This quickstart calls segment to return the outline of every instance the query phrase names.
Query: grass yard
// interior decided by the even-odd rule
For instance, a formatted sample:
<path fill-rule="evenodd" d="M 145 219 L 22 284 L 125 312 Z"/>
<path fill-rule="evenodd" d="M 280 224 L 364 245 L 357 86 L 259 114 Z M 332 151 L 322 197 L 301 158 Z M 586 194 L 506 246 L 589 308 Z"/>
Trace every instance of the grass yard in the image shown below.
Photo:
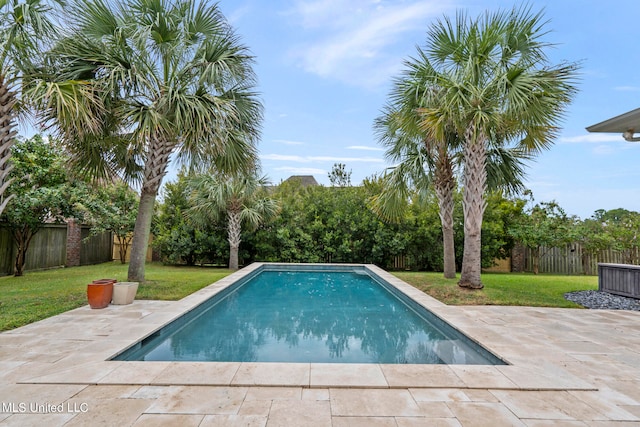
<path fill-rule="evenodd" d="M 576 308 L 580 306 L 563 298 L 564 293 L 583 290 L 598 290 L 598 276 L 572 276 L 550 275 L 545 274 L 535 275 L 528 273 L 488 273 L 482 274 L 482 281 L 485 286 L 482 290 L 471 290 L 460 288 L 457 284 L 459 277 L 455 279 L 444 279 L 442 273 L 406 272 L 393 272 L 394 275 L 444 303 L 450 305 L 504 305 L 527 306 L 564 307 Z"/>
<path fill-rule="evenodd" d="M 119 281 L 126 281 L 128 265 L 123 265 L 117 262 L 87 266 L 24 273 L 22 277 L 5 276 L 0 278 L 0 331 L 16 328 L 87 304 L 86 285 L 94 280 L 104 278 L 115 278 Z M 226 269 L 199 267 L 176 267 L 153 263 L 146 266 L 146 282 L 139 285 L 136 299 L 178 300 L 232 273 Z"/>
<path fill-rule="evenodd" d="M 27 273 L 21 277 L 0 277 L 0 331 L 16 328 L 87 304 L 86 295 L 86 285 L 94 280 L 102 278 L 115 278 L 120 281 L 126 281 L 128 266 L 115 262 L 89 266 L 66 268 Z M 597 276 L 571 276 L 491 273 L 481 276 L 486 288 L 476 291 L 459 288 L 456 279 L 444 279 L 441 273 L 409 272 L 393 272 L 396 276 L 446 304 L 455 305 L 508 305 L 566 307 L 580 307 L 562 298 L 565 292 L 597 289 Z M 215 268 L 166 266 L 153 263 L 146 266 L 146 282 L 141 284 L 136 299 L 178 300 L 230 274 L 231 270 Z"/>

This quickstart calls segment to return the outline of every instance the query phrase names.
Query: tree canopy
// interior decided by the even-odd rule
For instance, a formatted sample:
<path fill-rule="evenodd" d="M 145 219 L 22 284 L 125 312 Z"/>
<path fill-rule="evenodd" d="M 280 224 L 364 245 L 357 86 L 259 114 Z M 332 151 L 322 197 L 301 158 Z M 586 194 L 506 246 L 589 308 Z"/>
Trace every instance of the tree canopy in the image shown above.
<path fill-rule="evenodd" d="M 62 221 L 65 217 L 74 215 L 74 200 L 77 196 L 77 189 L 70 180 L 65 163 L 65 158 L 53 141 L 47 142 L 39 134 L 27 140 L 20 141 L 12 147 L 12 157 L 13 169 L 11 173 L 11 184 L 8 189 L 15 199 L 10 208 L 6 210 L 0 217 L 11 231 L 17 250 L 14 274 L 19 277 L 23 274 L 27 251 L 33 237 L 42 227 L 47 222 Z"/>
<path fill-rule="evenodd" d="M 111 1 L 75 0 L 67 7 L 70 28 L 51 51 L 50 75 L 30 91 L 44 113 L 43 122 L 59 133 L 78 164 L 93 176 L 105 176 L 114 170 L 141 172 L 141 194 L 129 265 L 129 280 L 143 281 L 145 257 L 156 196 L 172 156 L 196 170 L 201 164 L 229 172 L 248 171 L 255 165 L 257 140 L 262 116 L 262 107 L 254 91 L 253 59 L 215 3 L 190 0 L 123 0 Z"/>
<path fill-rule="evenodd" d="M 464 168 L 463 172 L 464 254 L 459 286 L 481 289 L 481 234 L 487 186 L 487 153 L 490 145 L 505 146 L 512 144 L 533 152 L 550 147 L 557 133 L 557 126 L 566 107 L 575 93 L 575 74 L 577 65 L 572 63 L 551 64 L 545 52 L 551 46 L 543 39 L 547 33 L 542 12 L 534 13 L 529 6 L 520 6 L 509 10 L 485 13 L 473 19 L 463 12 L 458 12 L 454 20 L 446 16 L 430 27 L 424 47 L 418 49 L 417 56 L 413 61 L 419 65 L 419 78 L 428 85 L 419 94 L 423 99 L 420 103 L 421 126 L 434 141 L 442 141 L 452 129 L 463 141 Z"/>

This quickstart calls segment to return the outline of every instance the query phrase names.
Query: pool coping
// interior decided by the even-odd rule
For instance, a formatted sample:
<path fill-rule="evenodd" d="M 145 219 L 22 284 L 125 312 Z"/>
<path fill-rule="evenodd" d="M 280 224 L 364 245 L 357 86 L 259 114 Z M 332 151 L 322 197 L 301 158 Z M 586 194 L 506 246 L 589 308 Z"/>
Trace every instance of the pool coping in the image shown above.
<path fill-rule="evenodd" d="M 551 360 L 541 363 L 535 358 L 530 360 L 516 347 L 509 345 L 508 337 L 487 336 L 477 321 L 454 307 L 445 305 L 380 268 L 372 264 L 294 264 L 302 268 L 307 265 L 317 268 L 321 266 L 363 266 L 485 348 L 510 364 L 504 365 L 414 365 L 315 363 L 231 362 L 137 362 L 108 360 L 153 333 L 232 284 L 266 265 L 279 265 L 283 263 L 254 263 L 178 301 L 138 301 L 126 306 L 112 306 L 94 311 L 87 306 L 17 329 L 23 332 L 51 323 L 51 336 L 42 339 L 58 339 L 62 345 L 77 346 L 85 351 L 65 355 L 56 360 L 42 364 L 42 369 L 25 373 L 15 380 L 20 384 L 152 385 L 263 386 L 317 388 L 436 388 L 542 390 L 598 390 L 595 386 L 562 369 L 562 364 Z M 65 325 L 65 329 L 56 332 L 56 325 Z M 78 323 L 86 323 L 88 327 L 84 332 Z"/>

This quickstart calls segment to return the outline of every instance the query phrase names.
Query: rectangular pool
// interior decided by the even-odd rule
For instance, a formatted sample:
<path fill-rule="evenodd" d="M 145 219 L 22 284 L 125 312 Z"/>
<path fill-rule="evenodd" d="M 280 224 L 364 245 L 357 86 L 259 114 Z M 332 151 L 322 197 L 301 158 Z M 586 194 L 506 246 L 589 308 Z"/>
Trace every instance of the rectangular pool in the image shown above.
<path fill-rule="evenodd" d="M 378 276 L 365 266 L 265 264 L 250 274 L 238 280 L 203 303 L 118 355 L 112 360 L 282 362 L 333 363 L 437 364 L 466 364 L 505 365 L 503 361 L 476 343 Z"/>

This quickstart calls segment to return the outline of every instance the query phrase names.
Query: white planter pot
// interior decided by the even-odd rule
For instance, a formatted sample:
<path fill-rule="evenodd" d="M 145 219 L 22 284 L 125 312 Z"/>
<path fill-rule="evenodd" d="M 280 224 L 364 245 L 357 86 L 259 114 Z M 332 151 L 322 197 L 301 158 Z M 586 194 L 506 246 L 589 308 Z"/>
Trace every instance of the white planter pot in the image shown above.
<path fill-rule="evenodd" d="M 138 282 L 118 282 L 113 285 L 113 291 L 112 304 L 117 305 L 122 305 L 131 304 L 135 297 L 138 287 Z"/>

